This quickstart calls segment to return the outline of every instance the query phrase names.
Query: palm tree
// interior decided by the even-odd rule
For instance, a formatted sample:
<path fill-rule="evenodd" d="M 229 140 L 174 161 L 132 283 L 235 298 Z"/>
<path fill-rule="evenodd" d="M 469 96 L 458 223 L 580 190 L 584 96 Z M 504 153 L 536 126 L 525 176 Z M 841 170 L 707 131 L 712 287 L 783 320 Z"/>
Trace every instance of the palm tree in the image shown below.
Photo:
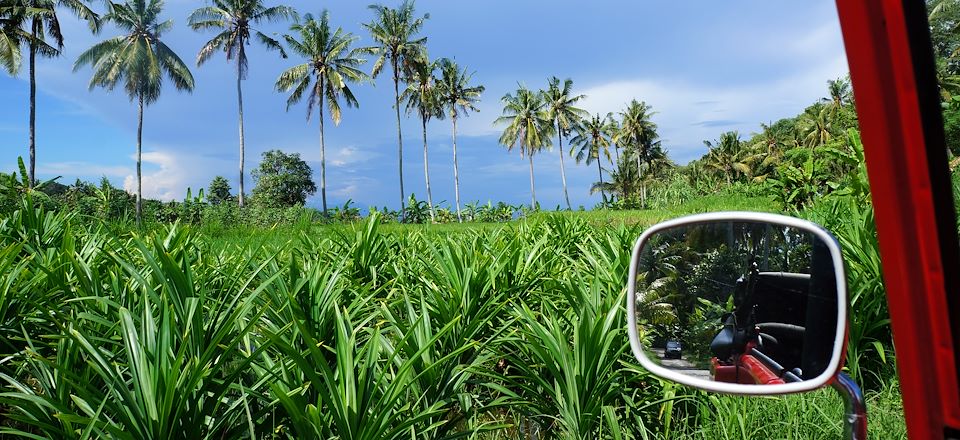
<path fill-rule="evenodd" d="M 657 141 L 652 144 L 649 149 L 648 156 L 645 162 L 644 175 L 643 184 L 650 183 L 657 179 L 662 178 L 666 171 L 676 166 L 669 158 L 666 152 L 662 147 L 661 142 Z"/>
<path fill-rule="evenodd" d="M 426 37 L 417 38 L 425 20 L 429 18 L 429 13 L 419 18 L 415 16 L 414 1 L 406 0 L 395 10 L 382 5 L 369 5 L 375 11 L 376 17 L 373 22 L 362 24 L 370 33 L 377 45 L 364 50 L 378 56 L 374 64 L 371 75 L 374 79 L 380 74 L 385 64 L 389 63 L 393 74 L 398 141 L 398 162 L 400 189 L 401 213 L 405 212 L 405 198 L 403 186 L 403 158 L 399 86 L 400 78 L 410 77 L 413 67 L 418 59 L 424 58 Z"/>
<path fill-rule="evenodd" d="M 656 125 L 651 120 L 652 115 L 655 114 L 645 102 L 639 102 L 635 99 L 630 102 L 625 110 L 619 113 L 622 119 L 620 129 L 615 137 L 615 142 L 628 148 L 636 160 L 637 174 L 643 181 L 643 163 L 649 159 L 651 148 L 658 138 Z M 646 194 L 646 186 L 641 184 L 641 203 L 645 206 Z"/>
<path fill-rule="evenodd" d="M 537 204 L 535 194 L 535 187 L 533 165 L 533 156 L 548 144 L 552 125 L 548 112 L 547 104 L 542 94 L 538 92 L 534 92 L 521 85 L 515 96 L 508 93 L 502 99 L 504 108 L 501 116 L 495 120 L 495 124 L 508 124 L 499 140 L 500 144 L 507 146 L 510 152 L 518 143 L 522 158 L 525 154 L 529 160 L 530 172 L 531 196 L 531 208 L 536 210 Z"/>
<path fill-rule="evenodd" d="M 16 75 L 19 71 L 22 60 L 21 46 L 29 45 L 33 39 L 31 33 L 23 28 L 25 23 L 35 15 L 47 12 L 27 8 L 18 0 L 1 0 L 0 5 L 0 65 L 11 75 Z M 44 50 L 57 51 L 52 47 L 48 47 Z M 37 44 L 47 45 L 41 39 Z"/>
<path fill-rule="evenodd" d="M 348 107 L 357 107 L 358 103 L 348 84 L 369 80 L 369 76 L 357 68 L 367 60 L 357 57 L 363 49 L 350 47 L 359 38 L 339 28 L 332 32 L 329 23 L 329 14 L 325 9 L 320 16 L 319 21 L 309 14 L 305 15 L 305 22 L 292 24 L 291 29 L 297 36 L 285 35 L 284 39 L 292 51 L 307 59 L 306 63 L 295 66 L 282 73 L 277 80 L 275 86 L 278 91 L 291 92 L 287 102 L 287 109 L 302 99 L 305 93 L 309 93 L 308 100 L 307 117 L 308 121 L 314 107 L 318 108 L 320 125 L 321 176 L 321 193 L 323 212 L 327 214 L 324 125 L 324 104 L 329 108 L 331 118 L 335 125 L 339 125 L 341 118 L 341 107 L 339 101 L 341 96 Z"/>
<path fill-rule="evenodd" d="M 248 62 L 245 47 L 250 44 L 251 30 L 260 42 L 269 49 L 278 50 L 282 58 L 286 58 L 286 54 L 278 41 L 253 28 L 253 25 L 266 21 L 274 21 L 295 16 L 295 12 L 291 7 L 281 6 L 265 7 L 261 0 L 213 0 L 213 6 L 200 7 L 189 16 L 188 21 L 191 28 L 196 31 L 214 29 L 220 31 L 200 49 L 197 58 L 197 66 L 201 65 L 209 59 L 218 51 L 224 51 L 228 61 L 236 60 L 240 156 L 238 204 L 244 206 L 244 187 L 245 153 L 242 92 L 241 81 L 246 78 Z"/>
<path fill-rule="evenodd" d="M 5 0 L 0 5 L 0 65 L 11 75 L 16 75 L 19 70 L 22 57 L 20 46 L 28 34 L 22 31 L 19 24 L 22 20 L 23 11 L 11 0 Z"/>
<path fill-rule="evenodd" d="M 470 86 L 472 75 L 467 73 L 466 69 L 460 69 L 456 63 L 445 58 L 440 61 L 439 67 L 441 75 L 437 80 L 437 92 L 440 105 L 447 113 L 452 121 L 454 177 L 455 187 L 455 198 L 457 209 L 458 222 L 462 222 L 460 205 L 459 178 L 457 156 L 457 119 L 461 116 L 468 116 L 471 111 L 479 111 L 475 104 L 479 102 L 482 93 L 485 89 L 483 85 Z"/>
<path fill-rule="evenodd" d="M 835 80 L 827 80 L 828 86 L 829 97 L 822 98 L 822 101 L 829 104 L 834 114 L 841 108 L 848 103 L 852 95 L 849 80 L 845 78 L 839 78 Z"/>
<path fill-rule="evenodd" d="M 602 153 L 608 161 L 612 161 L 609 149 L 611 145 L 609 133 L 609 119 L 596 114 L 591 118 L 582 121 L 574 127 L 575 136 L 570 140 L 571 148 L 570 154 L 574 155 L 576 149 L 575 159 L 578 164 L 585 161 L 588 166 L 594 160 L 597 164 L 600 187 L 603 203 L 607 205 L 607 198 L 602 186 L 603 182 L 602 167 L 599 159 Z"/>
<path fill-rule="evenodd" d="M 761 123 L 761 132 L 753 135 L 755 142 L 751 147 L 752 153 L 760 163 L 755 167 L 754 178 L 756 180 L 761 181 L 774 172 L 774 168 L 779 164 L 783 156 L 783 141 L 781 138 L 782 129 L 780 129 L 779 124 Z"/>
<path fill-rule="evenodd" d="M 29 91 L 29 180 L 32 186 L 36 181 L 35 171 L 36 165 L 36 56 L 52 58 L 60 55 L 64 45 L 64 41 L 56 8 L 66 9 L 88 22 L 90 29 L 95 32 L 99 30 L 100 18 L 81 0 L 15 0 L 1 6 L 9 15 L 0 13 L 5 18 L 0 20 L 5 37 L 0 42 L 0 58 L 9 72 L 16 72 L 20 58 L 20 43 L 28 47 Z"/>
<path fill-rule="evenodd" d="M 445 115 L 438 95 L 434 73 L 438 66 L 438 62 L 430 62 L 426 57 L 416 63 L 413 69 L 413 76 L 407 80 L 407 87 L 401 95 L 401 101 L 406 103 L 407 113 L 416 113 L 421 118 L 424 149 L 424 168 L 428 207 L 430 211 L 431 221 L 435 221 L 435 214 L 432 202 L 432 193 L 430 183 L 428 161 L 427 122 L 434 118 L 441 118 Z"/>
<path fill-rule="evenodd" d="M 706 165 L 711 168 L 720 172 L 724 175 L 727 185 L 731 185 L 734 174 L 739 173 L 739 174 L 749 176 L 751 172 L 750 161 L 747 157 L 743 148 L 739 133 L 735 131 L 729 131 L 721 134 L 719 141 L 712 142 L 708 141 L 704 141 L 704 145 L 708 147 L 709 151 L 707 155 Z"/>
<path fill-rule="evenodd" d="M 158 21 L 163 5 L 162 0 L 130 0 L 124 4 L 110 3 L 108 12 L 102 19 L 113 23 L 125 34 L 97 43 L 79 56 L 74 65 L 75 72 L 85 65 L 90 65 L 94 71 L 89 85 L 91 89 L 99 86 L 111 91 L 121 81 L 131 101 L 136 100 L 138 104 L 138 121 L 136 157 L 137 181 L 136 216 L 139 225 L 141 221 L 142 208 L 142 180 L 141 163 L 143 117 L 144 107 L 159 99 L 164 73 L 179 91 L 193 91 L 194 79 L 186 64 L 160 39 L 163 33 L 173 27 L 172 21 Z"/>
<path fill-rule="evenodd" d="M 545 93 L 548 109 L 548 116 L 557 129 L 560 159 L 561 174 L 565 200 L 569 211 L 571 207 L 567 189 L 563 157 L 563 139 L 564 133 L 568 132 L 584 118 L 589 115 L 585 110 L 575 107 L 576 103 L 586 95 L 571 95 L 573 82 L 570 78 L 566 79 L 561 87 L 558 77 L 553 77 L 548 80 L 548 87 Z"/>
<path fill-rule="evenodd" d="M 595 193 L 599 191 L 608 193 L 614 198 L 625 199 L 638 191 L 637 185 L 640 181 L 638 171 L 634 164 L 625 156 L 622 159 L 617 161 L 614 168 L 610 171 L 610 178 L 608 182 L 597 182 L 591 186 L 591 194 Z"/>
<path fill-rule="evenodd" d="M 803 142 L 811 148 L 826 144 L 832 137 L 833 124 L 831 108 L 819 102 L 807 108 L 801 116 L 800 121 L 800 128 L 803 138 Z"/>
<path fill-rule="evenodd" d="M 610 137 L 612 145 L 614 149 L 614 160 L 613 164 L 619 163 L 619 149 L 617 136 L 621 128 L 621 124 L 620 123 L 612 112 L 608 112 L 606 117 L 607 121 L 605 128 L 606 133 Z"/>

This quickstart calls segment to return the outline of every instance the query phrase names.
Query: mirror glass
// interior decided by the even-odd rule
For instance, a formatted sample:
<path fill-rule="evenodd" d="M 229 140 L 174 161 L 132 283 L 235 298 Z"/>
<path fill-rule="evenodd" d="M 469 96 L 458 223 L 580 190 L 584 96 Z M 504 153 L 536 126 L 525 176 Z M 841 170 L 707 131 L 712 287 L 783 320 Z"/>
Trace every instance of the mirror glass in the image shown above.
<path fill-rule="evenodd" d="M 836 368 L 844 334 L 838 307 L 846 292 L 838 283 L 838 270 L 842 276 L 842 265 L 834 259 L 835 242 L 824 240 L 825 233 L 771 222 L 730 220 L 698 222 L 659 229 L 649 233 L 634 259 L 636 333 L 644 355 L 653 364 L 689 379 L 680 381 L 696 386 L 693 382 L 753 385 L 780 385 L 820 379 L 829 368 Z"/>

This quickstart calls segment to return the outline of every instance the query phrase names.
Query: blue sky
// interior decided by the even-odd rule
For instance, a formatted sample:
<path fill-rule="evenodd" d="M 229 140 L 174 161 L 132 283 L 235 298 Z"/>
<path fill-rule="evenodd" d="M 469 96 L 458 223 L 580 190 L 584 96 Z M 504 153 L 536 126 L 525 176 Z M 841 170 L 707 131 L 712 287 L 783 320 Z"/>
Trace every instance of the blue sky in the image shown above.
<path fill-rule="evenodd" d="M 549 77 L 573 78 L 576 92 L 588 95 L 581 106 L 593 113 L 617 112 L 634 97 L 651 105 L 666 148 L 673 159 L 681 164 L 704 154 L 703 139 L 715 139 L 723 130 L 738 130 L 747 137 L 762 123 L 794 115 L 826 93 L 826 81 L 846 74 L 847 66 L 834 2 L 691 2 L 488 0 L 479 1 L 419 0 L 417 10 L 431 15 L 424 28 L 431 57 L 450 57 L 474 72 L 474 82 L 486 86 L 478 112 L 459 122 L 458 147 L 463 201 L 529 203 L 528 162 L 497 144 L 500 128 L 492 124 L 502 108 L 500 98 L 521 83 L 533 88 L 544 88 Z M 146 109 L 144 132 L 144 196 L 167 200 L 183 198 L 187 188 L 205 187 L 215 175 L 225 175 L 237 190 L 238 149 L 234 67 L 221 56 L 195 68 L 195 53 L 213 34 L 192 32 L 186 25 L 187 15 L 205 1 L 167 0 L 164 16 L 176 25 L 163 39 L 192 67 L 197 89 L 190 95 L 166 86 L 159 101 Z M 72 64 L 78 54 L 97 41 L 118 34 L 110 27 L 94 37 L 83 24 L 63 13 L 66 43 L 62 58 L 38 60 L 38 174 L 42 179 L 62 175 L 61 183 L 70 183 L 77 178 L 94 181 L 104 175 L 117 185 L 133 190 L 136 108 L 121 91 L 88 90 L 89 68 L 72 73 Z M 354 88 L 361 107 L 345 110 L 340 126 L 326 125 L 328 202 L 336 206 L 351 198 L 359 206 L 398 206 L 397 145 L 390 74 L 380 76 L 374 84 Z M 307 122 L 304 104 L 285 111 L 285 96 L 272 88 L 278 73 L 303 60 L 282 58 L 255 45 L 249 51 L 251 69 L 244 86 L 248 193 L 253 185 L 248 173 L 259 161 L 260 153 L 273 148 L 301 153 L 319 175 L 319 129 L 316 117 Z M 0 169 L 14 170 L 17 155 L 27 156 L 28 84 L 25 66 L 18 77 L 0 76 Z M 433 121 L 427 130 L 434 201 L 454 201 L 450 121 Z M 287 1 L 302 14 L 329 8 L 333 24 L 359 36 L 361 45 L 372 44 L 360 24 L 372 19 L 364 1 L 337 0 L 327 2 Z M 414 116 L 403 118 L 405 190 L 425 199 L 420 123 Z M 538 201 L 546 208 L 563 203 L 557 148 L 535 158 Z M 566 157 L 568 184 L 572 204 L 591 207 L 600 200 L 588 190 L 597 177 L 596 166 L 577 165 Z M 261 26 L 266 33 L 287 31 L 284 23 Z M 319 206 L 319 194 L 307 203 Z"/>

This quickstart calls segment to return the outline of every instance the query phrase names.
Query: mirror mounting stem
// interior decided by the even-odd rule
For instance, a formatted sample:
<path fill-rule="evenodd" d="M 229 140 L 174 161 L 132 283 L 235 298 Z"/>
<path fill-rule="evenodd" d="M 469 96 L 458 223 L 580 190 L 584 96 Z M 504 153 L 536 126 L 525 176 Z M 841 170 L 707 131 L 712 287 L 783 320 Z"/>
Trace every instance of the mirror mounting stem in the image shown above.
<path fill-rule="evenodd" d="M 852 378 L 845 373 L 839 372 L 836 376 L 831 386 L 839 392 L 843 396 L 845 405 L 844 424 L 844 438 L 852 440 L 865 440 L 867 437 L 867 424 L 866 405 L 862 391 Z"/>

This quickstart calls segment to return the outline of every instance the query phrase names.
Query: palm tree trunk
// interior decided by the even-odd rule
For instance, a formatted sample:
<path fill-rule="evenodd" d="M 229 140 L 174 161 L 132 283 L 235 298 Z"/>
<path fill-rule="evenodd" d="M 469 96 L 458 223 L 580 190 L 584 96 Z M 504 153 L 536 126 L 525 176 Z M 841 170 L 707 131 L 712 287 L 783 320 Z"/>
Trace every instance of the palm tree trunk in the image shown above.
<path fill-rule="evenodd" d="M 600 164 L 600 159 L 598 153 L 597 161 L 598 169 L 598 173 L 600 181 L 600 185 L 603 203 L 604 207 L 606 207 L 607 203 L 607 199 L 604 192 L 603 187 L 602 172 L 602 168 Z"/>
<path fill-rule="evenodd" d="M 325 161 L 325 150 L 324 127 L 323 98 L 321 95 L 321 101 L 318 107 L 319 111 L 320 127 L 321 177 L 321 189 L 322 207 L 324 216 L 327 215 L 326 184 Z M 325 82 L 323 76 L 320 77 L 320 93 L 323 94 Z"/>
<path fill-rule="evenodd" d="M 457 154 L 457 140 L 456 142 L 457 129 L 456 114 L 451 117 L 452 121 L 453 131 L 453 155 L 454 169 L 455 191 L 455 198 L 458 222 L 462 222 L 460 199 Z"/>
<path fill-rule="evenodd" d="M 395 60 L 393 64 L 395 99 L 395 104 L 398 139 L 398 157 L 399 183 L 401 207 L 401 222 L 405 221 L 405 196 L 403 184 L 403 162 L 402 137 L 400 111 L 399 84 L 399 75 L 397 63 Z"/>
<path fill-rule="evenodd" d="M 36 118 L 36 83 L 35 70 L 36 48 L 35 42 L 31 41 L 29 48 L 29 76 L 30 86 L 29 97 L 30 101 L 29 106 L 29 168 L 28 183 L 30 188 L 34 187 L 36 180 L 35 174 L 36 154 L 35 138 Z M 39 20 L 35 18 L 32 22 L 32 37 L 36 41 L 40 24 Z"/>
<path fill-rule="evenodd" d="M 619 155 L 619 149 L 617 143 L 614 142 L 613 145 L 615 152 L 615 162 L 612 164 L 614 168 L 618 167 L 620 162 Z M 616 192 L 612 192 L 610 200 L 611 200 L 611 202 L 616 200 L 617 196 Z"/>
<path fill-rule="evenodd" d="M 535 192 L 534 169 L 533 167 L 532 152 L 529 152 L 528 156 L 530 171 L 531 196 L 532 198 L 531 209 L 536 210 L 537 203 L 536 201 Z"/>
<path fill-rule="evenodd" d="M 558 127 L 558 134 L 560 159 L 561 173 L 563 187 L 566 204 L 568 210 L 572 210 L 570 202 L 567 188 L 567 184 L 565 174 L 564 159 L 562 139 L 563 137 L 561 128 L 558 122 L 557 129 Z"/>
<path fill-rule="evenodd" d="M 239 172 L 239 182 L 238 203 L 240 207 L 244 206 L 244 183 L 245 153 L 244 126 L 242 93 L 241 84 L 241 63 L 238 61 L 243 57 L 238 58 L 237 67 L 237 88 L 238 104 L 239 126 L 239 151 L 240 155 Z"/>
<path fill-rule="evenodd" d="M 429 175 L 428 162 L 428 154 L 427 131 L 426 132 L 427 124 L 427 119 L 425 114 L 421 114 L 424 146 L 424 164 L 425 180 L 428 205 L 431 218 L 431 222 L 435 222 L 435 215 L 433 206 Z"/>
<path fill-rule="evenodd" d="M 137 191 L 136 200 L 136 205 L 135 209 L 137 226 L 140 227 L 142 223 L 142 171 L 141 167 L 142 159 L 142 135 L 143 125 L 144 99 L 142 94 L 139 95 L 137 140 L 136 155 Z"/>
<path fill-rule="evenodd" d="M 640 180 L 641 194 L 641 207 L 642 209 L 646 207 L 646 195 L 644 179 L 642 171 L 642 166 L 640 150 L 638 148 L 637 155 L 637 165 L 638 179 Z"/>
<path fill-rule="evenodd" d="M 638 178 L 642 178 L 642 166 L 641 157 L 639 149 L 638 148 L 637 155 L 637 166 Z"/>

